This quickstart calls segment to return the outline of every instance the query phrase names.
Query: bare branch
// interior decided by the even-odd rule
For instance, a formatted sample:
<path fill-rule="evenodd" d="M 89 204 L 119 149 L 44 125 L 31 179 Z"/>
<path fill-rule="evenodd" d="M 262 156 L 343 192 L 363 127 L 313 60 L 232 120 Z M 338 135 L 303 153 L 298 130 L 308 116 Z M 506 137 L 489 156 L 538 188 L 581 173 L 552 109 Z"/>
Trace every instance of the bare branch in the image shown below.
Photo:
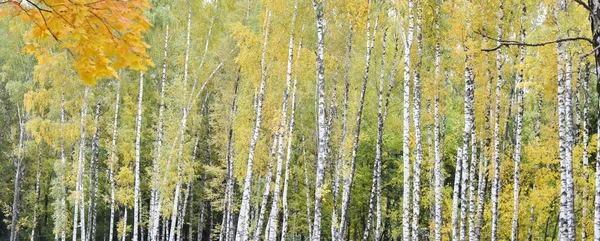
<path fill-rule="evenodd" d="M 599 45 L 589 52 L 585 54 L 580 57 L 580 61 L 594 53 L 600 49 L 600 45 Z"/>
<path fill-rule="evenodd" d="M 592 12 L 592 11 L 589 5 L 588 5 L 581 0 L 572 0 L 577 3 L 583 7 L 590 12 Z"/>
<path fill-rule="evenodd" d="M 593 40 L 586 37 L 576 37 L 564 38 L 547 41 L 535 43 L 530 43 L 522 42 L 511 40 L 505 40 L 488 36 L 485 32 L 476 31 L 474 32 L 478 34 L 485 38 L 491 39 L 497 41 L 498 45 L 492 48 L 484 48 L 480 50 L 482 51 L 489 52 L 498 50 L 502 47 L 519 46 L 538 47 L 553 44 L 564 42 L 573 41 L 586 41 L 593 45 Z"/>

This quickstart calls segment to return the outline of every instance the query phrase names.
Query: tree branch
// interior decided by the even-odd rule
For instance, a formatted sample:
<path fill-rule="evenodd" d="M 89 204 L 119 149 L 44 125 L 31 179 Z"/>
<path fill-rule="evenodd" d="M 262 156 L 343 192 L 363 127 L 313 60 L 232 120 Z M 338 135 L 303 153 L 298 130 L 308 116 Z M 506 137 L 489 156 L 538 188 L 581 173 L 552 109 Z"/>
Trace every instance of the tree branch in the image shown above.
<path fill-rule="evenodd" d="M 589 5 L 588 5 L 581 0 L 572 0 L 577 3 L 586 9 L 590 12 L 592 12 L 592 11 Z"/>
<path fill-rule="evenodd" d="M 522 42 L 511 40 L 505 40 L 488 36 L 486 33 L 479 31 L 474 32 L 478 34 L 485 38 L 491 39 L 497 41 L 498 45 L 492 48 L 484 48 L 480 50 L 482 51 L 489 52 L 499 50 L 501 47 L 520 46 L 537 47 L 564 42 L 573 41 L 581 41 L 581 40 L 589 42 L 590 44 L 594 44 L 592 40 L 586 37 L 576 37 L 564 38 L 536 43 L 530 43 Z"/>
<path fill-rule="evenodd" d="M 585 54 L 580 57 L 580 61 L 594 53 L 600 49 L 600 45 L 599 45 L 589 52 Z"/>

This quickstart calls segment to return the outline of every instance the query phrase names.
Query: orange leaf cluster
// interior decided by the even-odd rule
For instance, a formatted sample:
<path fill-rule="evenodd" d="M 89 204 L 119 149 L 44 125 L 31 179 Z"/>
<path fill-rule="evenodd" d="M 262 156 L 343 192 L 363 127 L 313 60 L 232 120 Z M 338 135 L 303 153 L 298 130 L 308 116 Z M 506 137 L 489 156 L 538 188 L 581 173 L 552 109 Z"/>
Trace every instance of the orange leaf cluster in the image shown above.
<path fill-rule="evenodd" d="M 98 79 L 109 77 L 118 78 L 117 69 L 128 68 L 145 72 L 152 63 L 146 51 L 150 46 L 143 41 L 143 34 L 151 24 L 144 14 L 151 6 L 147 0 L 27 0 L 19 2 L 8 2 L 18 7 L 0 9 L 0 11 L 8 11 L 26 21 L 32 22 L 32 28 L 28 34 L 29 42 L 24 51 L 36 55 L 40 62 L 50 53 L 45 46 L 58 44 L 59 47 L 67 50 L 73 58 L 73 67 L 86 84 L 95 84 Z"/>

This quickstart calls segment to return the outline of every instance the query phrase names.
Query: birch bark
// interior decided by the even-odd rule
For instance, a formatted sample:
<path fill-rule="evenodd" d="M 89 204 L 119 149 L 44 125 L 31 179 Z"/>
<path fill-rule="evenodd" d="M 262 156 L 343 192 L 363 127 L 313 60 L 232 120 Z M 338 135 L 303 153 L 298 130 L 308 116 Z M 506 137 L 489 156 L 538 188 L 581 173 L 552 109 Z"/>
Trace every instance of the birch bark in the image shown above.
<path fill-rule="evenodd" d="M 270 11 L 267 9 L 267 14 L 265 30 L 265 36 L 263 46 L 261 61 L 261 83 L 257 101 L 256 116 L 250 143 L 246 174 L 244 181 L 244 185 L 237 227 L 237 231 L 235 241 L 247 241 L 248 239 L 249 218 L 252 171 L 254 157 L 254 153 L 259 133 L 262 120 L 262 109 L 266 80 L 266 70 L 265 58 L 268 40 Z"/>
<path fill-rule="evenodd" d="M 115 108 L 113 125 L 112 140 L 110 152 L 109 172 L 110 192 L 110 208 L 109 235 L 108 240 L 111 241 L 113 240 L 113 232 L 115 224 L 114 225 L 115 211 L 115 191 L 116 193 L 115 184 L 114 173 L 116 153 L 116 146 L 118 122 L 119 111 L 120 101 L 120 78 L 116 83 L 116 91 Z"/>
<path fill-rule="evenodd" d="M 411 48 L 413 39 L 414 23 L 414 15 L 413 17 L 414 5 L 413 0 L 408 0 L 408 10 L 409 14 L 408 19 L 408 28 L 407 33 L 402 34 L 404 42 L 404 57 L 403 102 L 403 128 L 402 139 L 403 144 L 402 148 L 403 158 L 403 181 L 402 216 L 402 241 L 410 241 L 410 171 L 410 155 L 409 157 L 410 150 L 409 148 L 410 136 L 409 132 L 410 128 L 410 74 Z"/>
<path fill-rule="evenodd" d="M 97 101 L 96 111 L 94 121 L 95 122 L 94 133 L 92 137 L 91 156 L 90 163 L 89 186 L 88 222 L 88 226 L 86 231 L 88 239 L 94 241 L 95 239 L 97 207 L 98 183 L 98 160 L 99 152 L 98 148 L 99 134 L 99 120 L 101 108 L 101 103 L 98 99 Z"/>
<path fill-rule="evenodd" d="M 159 226 L 161 205 L 159 177 L 160 169 L 159 164 L 162 154 L 163 119 L 163 116 L 165 107 L 164 98 L 167 67 L 168 48 L 169 28 L 168 23 L 165 28 L 164 55 L 162 69 L 160 93 L 160 103 L 158 117 L 157 132 L 156 130 L 157 136 L 154 145 L 154 153 L 152 161 L 151 188 L 149 224 L 149 241 L 158 241 L 158 232 Z"/>
<path fill-rule="evenodd" d="M 81 233 L 81 240 L 85 241 L 85 215 L 84 213 L 85 209 L 84 205 L 83 188 L 83 179 L 85 164 L 84 156 L 85 148 L 85 124 L 87 109 L 87 103 L 86 105 L 89 89 L 87 86 L 84 91 L 84 96 L 81 110 L 80 133 L 80 145 L 77 170 L 76 189 L 73 224 L 73 231 L 72 235 L 73 241 L 76 241 L 77 237 L 77 233 L 78 223 L 80 220 Z M 78 221 L 78 212 L 81 212 L 81 217 Z"/>
<path fill-rule="evenodd" d="M 349 166 L 349 173 L 344 173 L 343 182 L 342 202 L 340 223 L 341 227 L 340 232 L 341 239 L 343 239 L 347 224 L 348 208 L 350 204 L 351 192 L 354 178 L 358 145 L 359 145 L 359 138 L 361 129 L 362 115 L 370 68 L 371 56 L 374 46 L 376 33 L 378 26 L 378 17 L 376 18 L 371 37 L 370 26 L 371 19 L 369 10 L 367 19 L 366 38 L 366 56 L 365 67 L 363 75 L 363 81 L 358 104 L 356 122 L 352 148 Z M 371 1 L 369 0 L 368 4 L 370 8 Z M 348 170 L 345 167 L 344 170 Z"/>
<path fill-rule="evenodd" d="M 22 164 L 23 160 L 23 156 L 25 128 L 25 115 L 21 113 L 20 109 L 18 106 L 19 124 L 19 141 L 17 153 L 17 157 L 14 163 L 16 167 L 15 174 L 14 188 L 12 209 L 12 213 L 10 229 L 10 241 L 14 241 L 18 240 L 18 227 L 17 227 L 20 216 L 21 190 L 21 183 L 23 179 L 23 168 Z"/>
<path fill-rule="evenodd" d="M 513 216 L 511 228 L 511 240 L 514 241 L 518 240 L 519 212 L 520 177 L 521 149 L 521 140 L 523 120 L 523 91 L 520 85 L 524 80 L 523 71 L 525 64 L 525 50 L 524 46 L 520 46 L 520 55 L 519 60 L 520 68 L 517 74 L 517 111 L 515 136 L 514 159 L 514 173 L 513 196 Z M 521 28 L 520 35 L 522 44 L 525 42 L 526 30 L 525 24 L 526 8 L 525 4 L 522 4 Z"/>
<path fill-rule="evenodd" d="M 140 71 L 139 90 L 137 107 L 136 124 L 136 129 L 135 152 L 135 169 L 134 192 L 134 205 L 133 228 L 133 240 L 138 240 L 138 234 L 140 211 L 139 209 L 141 200 L 140 193 L 140 173 L 141 145 L 141 134 L 142 114 L 143 108 L 142 104 L 143 98 L 144 78 L 144 74 Z"/>
<path fill-rule="evenodd" d="M 502 58 L 502 52 L 500 48 L 496 52 L 496 73 L 497 77 L 496 92 L 494 115 L 494 150 L 492 159 L 493 163 L 494 172 L 491 189 L 491 241 L 497 241 L 498 237 L 497 235 L 498 223 L 498 203 L 500 183 L 500 135 L 500 116 L 501 94 L 501 90 L 503 82 L 502 67 L 503 67 Z M 503 3 L 500 3 L 498 16 L 499 18 L 499 22 L 497 30 L 499 38 L 502 38 L 503 34 L 503 30 L 502 26 L 504 19 L 504 12 Z"/>
<path fill-rule="evenodd" d="M 421 196 L 420 190 L 421 188 L 421 167 L 423 155 L 422 152 L 422 139 L 420 119 L 421 99 L 420 78 L 420 74 L 422 62 L 423 50 L 422 41 L 423 37 L 422 30 L 422 7 L 420 3 L 417 7 L 417 22 L 416 26 L 417 38 L 417 59 L 414 74 L 413 86 L 414 90 L 413 105 L 413 119 L 414 123 L 416 144 L 415 151 L 415 159 L 413 169 L 413 207 L 412 214 L 413 212 L 412 227 L 412 240 L 416 241 L 420 240 L 419 235 L 419 224 Z"/>
<path fill-rule="evenodd" d="M 316 18 L 317 40 L 317 47 L 316 62 L 318 111 L 317 112 L 318 141 L 317 156 L 317 166 L 315 184 L 315 197 L 314 214 L 312 234 L 312 241 L 319 241 L 321 234 L 321 213 L 323 193 L 323 187 L 325 176 L 325 163 L 327 158 L 326 127 L 325 98 L 324 100 L 325 88 L 325 79 L 324 48 L 325 22 L 324 17 L 324 4 L 325 0 L 313 0 L 313 7 L 315 11 Z"/>
<path fill-rule="evenodd" d="M 383 126 L 385 121 L 383 118 L 383 91 L 385 72 L 386 39 L 387 33 L 387 29 L 385 29 L 383 34 L 381 66 L 379 83 L 378 90 L 378 127 L 376 143 L 376 151 L 373 170 L 372 184 L 370 193 L 368 214 L 367 216 L 365 228 L 363 235 L 363 240 L 367 240 L 369 236 L 370 228 L 373 217 L 374 205 L 377 205 L 375 199 L 376 194 L 378 190 L 380 175 L 381 167 L 381 152 Z M 378 237 L 374 237 L 374 239 L 378 239 Z"/>

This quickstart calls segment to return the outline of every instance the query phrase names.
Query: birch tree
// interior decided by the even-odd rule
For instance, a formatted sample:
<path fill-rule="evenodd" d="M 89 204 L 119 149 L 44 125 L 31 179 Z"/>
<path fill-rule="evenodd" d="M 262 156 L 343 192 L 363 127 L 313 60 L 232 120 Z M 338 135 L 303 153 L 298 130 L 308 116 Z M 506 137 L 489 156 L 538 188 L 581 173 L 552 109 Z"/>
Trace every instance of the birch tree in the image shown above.
<path fill-rule="evenodd" d="M 251 185 L 252 179 L 252 170 L 256 143 L 259 135 L 262 118 L 262 109 L 266 80 L 266 74 L 267 68 L 265 61 L 269 32 L 269 28 L 270 24 L 269 20 L 270 16 L 270 11 L 266 10 L 266 17 L 265 26 L 264 30 L 265 34 L 262 51 L 261 60 L 261 82 L 257 100 L 255 122 L 252 132 L 248 157 L 246 175 L 244 180 L 244 184 L 242 196 L 242 200 L 240 208 L 237 226 L 236 241 L 248 241 L 249 218 Z"/>
<path fill-rule="evenodd" d="M 21 114 L 20 107 L 18 113 L 19 123 L 19 140 L 17 152 L 17 156 L 14 162 L 16 169 L 15 173 L 14 188 L 12 211 L 10 231 L 10 241 L 14 241 L 18 240 L 18 221 L 20 217 L 21 191 L 21 185 L 23 178 L 23 154 L 24 144 L 25 126 L 25 122 L 24 118 L 27 116 Z"/>
<path fill-rule="evenodd" d="M 520 46 L 520 50 L 519 63 L 521 67 L 518 71 L 517 76 L 517 112 L 516 123 L 514 157 L 515 164 L 514 168 L 513 201 L 513 216 L 511 228 L 511 240 L 518 240 L 519 210 L 520 179 L 521 148 L 521 140 L 523 121 L 523 96 L 524 94 L 521 86 L 518 86 L 524 81 L 523 70 L 525 63 L 525 50 L 524 46 Z M 526 13 L 526 7 L 524 3 L 522 4 L 521 29 L 520 34 L 521 42 L 524 43 L 526 35 L 525 19 Z"/>
<path fill-rule="evenodd" d="M 317 165 L 315 185 L 315 199 L 313 225 L 311 237 L 312 241 L 319 241 L 321 237 L 321 213 L 323 193 L 323 188 L 325 173 L 325 162 L 327 158 L 326 126 L 325 99 L 324 101 L 325 87 L 324 38 L 325 32 L 324 26 L 325 24 L 324 16 L 325 9 L 325 0 L 313 0 L 313 6 L 316 17 L 317 44 L 316 65 L 318 106 L 317 117 L 318 134 L 317 161 Z"/>
<path fill-rule="evenodd" d="M 113 236 L 115 213 L 115 182 L 114 178 L 116 157 L 116 150 L 117 146 L 116 144 L 117 138 L 118 118 L 119 114 L 120 98 L 120 88 L 121 84 L 120 80 L 117 80 L 116 85 L 116 89 L 115 106 L 112 135 L 112 139 L 110 151 L 109 173 L 110 193 L 110 213 L 109 230 L 109 234 L 108 239 L 112 241 L 113 240 Z"/>
<path fill-rule="evenodd" d="M 87 106 L 86 102 L 88 97 L 89 87 L 86 87 L 84 91 L 83 100 L 81 110 L 80 132 L 79 147 L 78 163 L 77 168 L 77 175 L 75 191 L 76 192 L 75 199 L 74 208 L 73 227 L 73 231 L 72 235 L 73 241 L 77 241 L 77 233 L 78 225 L 81 229 L 81 240 L 86 240 L 85 231 L 85 199 L 83 195 L 84 192 L 83 179 L 85 164 L 85 124 L 86 120 Z"/>
<path fill-rule="evenodd" d="M 139 80 L 139 90 L 137 107 L 136 122 L 136 127 L 135 150 L 135 163 L 134 202 L 133 228 L 133 233 L 132 240 L 138 240 L 138 231 L 139 225 L 140 209 L 139 211 L 141 197 L 140 188 L 140 168 L 141 146 L 140 148 L 141 138 L 142 110 L 144 82 L 144 74 L 140 71 Z"/>
<path fill-rule="evenodd" d="M 402 217 L 402 241 L 410 241 L 410 183 L 410 175 L 411 171 L 410 164 L 410 157 L 409 155 L 410 151 L 409 144 L 410 136 L 409 132 L 410 128 L 410 115 L 409 111 L 410 107 L 410 91 L 411 49 L 414 31 L 414 18 L 413 14 L 414 10 L 414 5 L 413 0 L 408 0 L 408 29 L 401 34 L 404 44 L 404 68 L 403 91 L 403 127 L 402 138 L 403 174 Z"/>

